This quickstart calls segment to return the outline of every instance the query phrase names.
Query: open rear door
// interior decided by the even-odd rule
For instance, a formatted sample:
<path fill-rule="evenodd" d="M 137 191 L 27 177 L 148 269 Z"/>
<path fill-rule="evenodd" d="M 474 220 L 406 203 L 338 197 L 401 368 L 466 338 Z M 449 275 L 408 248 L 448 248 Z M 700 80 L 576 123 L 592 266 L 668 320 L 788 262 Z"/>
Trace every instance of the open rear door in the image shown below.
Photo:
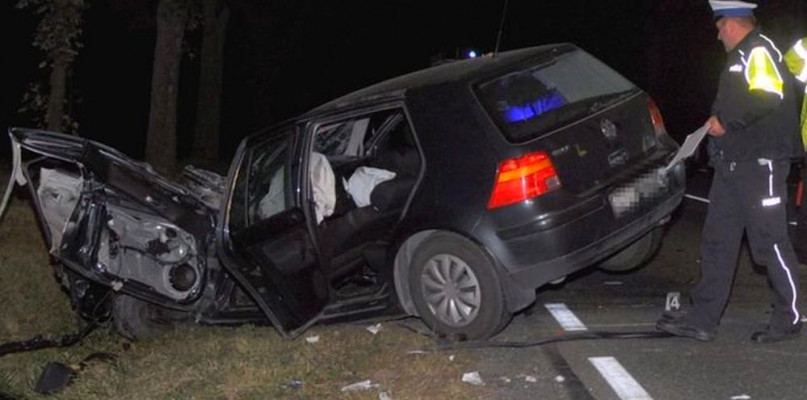
<path fill-rule="evenodd" d="M 241 145 L 232 164 L 218 228 L 220 254 L 226 268 L 253 298 L 260 308 L 283 336 L 296 336 L 317 319 L 327 302 L 329 294 L 326 277 L 321 273 L 305 211 L 297 190 L 302 166 L 295 154 L 295 128 L 288 128 L 270 134 L 246 139 Z"/>

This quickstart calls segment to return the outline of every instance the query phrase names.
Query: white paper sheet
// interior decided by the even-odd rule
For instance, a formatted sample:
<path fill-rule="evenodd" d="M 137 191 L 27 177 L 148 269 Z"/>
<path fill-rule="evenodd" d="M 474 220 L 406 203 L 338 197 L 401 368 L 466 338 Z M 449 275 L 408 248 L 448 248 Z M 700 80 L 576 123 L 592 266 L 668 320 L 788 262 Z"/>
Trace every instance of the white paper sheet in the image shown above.
<path fill-rule="evenodd" d="M 665 172 L 671 168 L 680 161 L 693 155 L 695 151 L 707 133 L 709 128 L 708 126 L 703 126 L 687 136 L 684 142 L 674 157 L 668 164 L 665 169 Z"/>

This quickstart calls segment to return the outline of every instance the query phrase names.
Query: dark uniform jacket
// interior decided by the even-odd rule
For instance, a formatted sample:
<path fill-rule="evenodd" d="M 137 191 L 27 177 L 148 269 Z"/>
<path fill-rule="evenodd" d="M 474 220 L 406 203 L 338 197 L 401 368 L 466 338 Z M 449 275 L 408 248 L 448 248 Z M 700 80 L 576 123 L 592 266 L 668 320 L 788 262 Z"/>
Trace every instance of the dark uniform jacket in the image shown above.
<path fill-rule="evenodd" d="M 718 137 L 710 137 L 709 153 L 712 162 L 732 162 L 755 161 L 760 158 L 779 160 L 801 156 L 804 150 L 800 142 L 793 78 L 783 63 L 782 55 L 773 43 L 755 28 L 728 54 L 727 64 L 721 74 L 717 95 L 712 107 L 712 115 L 717 116 L 727 133 Z"/>

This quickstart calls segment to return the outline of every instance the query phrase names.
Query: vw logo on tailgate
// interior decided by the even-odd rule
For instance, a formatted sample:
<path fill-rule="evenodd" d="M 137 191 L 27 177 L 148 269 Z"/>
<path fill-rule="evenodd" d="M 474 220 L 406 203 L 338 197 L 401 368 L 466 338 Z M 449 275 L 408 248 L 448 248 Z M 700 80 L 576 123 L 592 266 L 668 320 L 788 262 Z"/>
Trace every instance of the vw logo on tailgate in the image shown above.
<path fill-rule="evenodd" d="M 611 120 L 607 119 L 600 120 L 600 127 L 603 134 L 608 140 L 612 141 L 616 140 L 617 136 L 617 130 L 615 124 Z"/>

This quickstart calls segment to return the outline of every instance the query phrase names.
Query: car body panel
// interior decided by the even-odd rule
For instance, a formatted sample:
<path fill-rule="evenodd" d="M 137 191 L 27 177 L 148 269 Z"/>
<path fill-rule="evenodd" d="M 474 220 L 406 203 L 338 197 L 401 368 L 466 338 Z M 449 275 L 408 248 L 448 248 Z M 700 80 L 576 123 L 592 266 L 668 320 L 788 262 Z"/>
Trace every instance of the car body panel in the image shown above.
<path fill-rule="evenodd" d="M 329 293 L 324 278 L 317 267 L 318 263 L 307 221 L 307 213 L 298 195 L 285 197 L 292 203 L 287 209 L 248 227 L 241 227 L 241 223 L 234 223 L 234 205 L 240 192 L 236 186 L 246 181 L 248 174 L 253 173 L 250 169 L 252 150 L 262 142 L 276 140 L 272 137 L 255 136 L 244 141 L 237 152 L 229 176 L 229 189 L 224 200 L 224 211 L 221 216 L 218 232 L 219 253 L 226 268 L 256 301 L 258 306 L 282 334 L 291 336 L 315 320 L 327 303 Z M 289 169 L 286 176 L 290 178 L 299 176 L 300 162 L 291 155 L 299 144 L 299 136 L 294 127 L 279 130 L 283 136 L 277 141 L 282 141 L 289 151 L 282 163 Z M 296 194 L 299 190 L 298 182 L 287 190 Z M 286 129 L 291 132 L 283 134 Z"/>

